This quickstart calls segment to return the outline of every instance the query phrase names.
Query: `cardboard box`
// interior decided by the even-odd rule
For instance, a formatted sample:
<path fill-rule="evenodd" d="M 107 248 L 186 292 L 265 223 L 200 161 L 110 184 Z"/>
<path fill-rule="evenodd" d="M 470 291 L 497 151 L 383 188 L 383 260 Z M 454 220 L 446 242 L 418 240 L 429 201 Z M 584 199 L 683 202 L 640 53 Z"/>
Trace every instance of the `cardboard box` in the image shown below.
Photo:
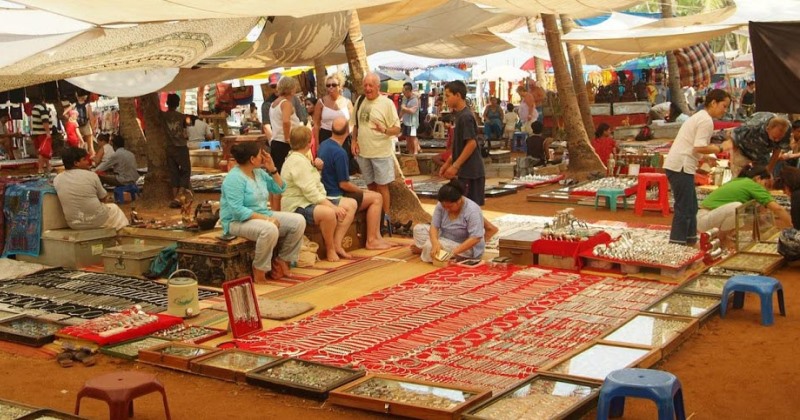
<path fill-rule="evenodd" d="M 574 257 L 557 256 L 553 255 L 540 254 L 538 257 L 538 265 L 545 267 L 557 268 L 571 270 L 577 270 L 580 268 L 576 265 Z"/>
<path fill-rule="evenodd" d="M 102 263 L 103 259 L 102 255 L 105 249 L 116 246 L 116 231 L 111 228 L 81 230 L 63 229 L 47 230 L 42 233 L 41 247 L 39 256 L 16 255 L 18 260 L 37 263 L 52 266 L 60 266 L 73 269 L 85 267 Z"/>

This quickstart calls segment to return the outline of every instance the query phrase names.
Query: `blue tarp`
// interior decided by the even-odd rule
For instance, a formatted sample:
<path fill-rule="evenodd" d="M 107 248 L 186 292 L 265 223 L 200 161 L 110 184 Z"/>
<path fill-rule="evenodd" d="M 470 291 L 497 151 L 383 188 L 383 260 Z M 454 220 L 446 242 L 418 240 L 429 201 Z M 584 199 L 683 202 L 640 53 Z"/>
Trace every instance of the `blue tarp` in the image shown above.
<path fill-rule="evenodd" d="M 601 23 L 605 21 L 610 18 L 611 14 L 603 14 L 595 17 L 580 19 L 576 19 L 574 20 L 577 25 L 584 27 L 596 25 Z M 644 17 L 654 19 L 661 19 L 661 13 L 630 12 L 622 12 L 622 13 L 634 16 Z"/>
<path fill-rule="evenodd" d="M 432 68 L 414 77 L 414 81 L 421 81 L 425 80 L 434 81 L 440 81 L 467 80 L 471 78 L 470 72 L 464 71 L 451 66 L 442 66 L 438 67 Z"/>

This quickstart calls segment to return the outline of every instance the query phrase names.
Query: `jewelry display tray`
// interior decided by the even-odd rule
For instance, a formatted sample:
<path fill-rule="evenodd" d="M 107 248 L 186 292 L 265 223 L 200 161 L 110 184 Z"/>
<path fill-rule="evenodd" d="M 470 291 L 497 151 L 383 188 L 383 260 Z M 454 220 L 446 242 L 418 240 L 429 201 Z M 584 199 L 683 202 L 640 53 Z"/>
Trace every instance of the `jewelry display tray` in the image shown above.
<path fill-rule="evenodd" d="M 236 382 L 245 382 L 247 373 L 251 371 L 258 370 L 266 366 L 284 359 L 282 357 L 235 349 L 228 349 L 222 351 L 193 359 L 190 363 L 190 369 L 192 372 L 222 380 Z M 243 369 L 241 365 L 237 366 L 237 362 L 248 361 L 254 365 Z"/>
<path fill-rule="evenodd" d="M 190 361 L 201 356 L 219 352 L 218 349 L 180 342 L 171 342 L 163 345 L 139 351 L 139 361 L 159 366 L 185 371 L 189 371 Z"/>
<path fill-rule="evenodd" d="M 265 387 L 289 394 L 323 400 L 327 398 L 329 392 L 339 387 L 365 375 L 366 371 L 327 365 L 319 363 L 290 358 L 291 359 L 282 359 L 258 369 L 250 371 L 246 375 L 246 382 L 250 384 Z M 301 364 L 303 369 L 307 370 L 309 376 L 314 375 L 313 369 L 322 370 L 330 372 L 338 372 L 341 376 L 333 380 L 323 386 L 315 387 L 300 383 L 280 379 L 270 375 L 268 371 L 274 368 L 279 368 L 288 364 Z"/>
<path fill-rule="evenodd" d="M 36 412 L 39 408 L 20 403 L 13 401 L 2 399 L 0 399 L 0 415 L 2 415 L 2 418 L 17 419 L 32 413 Z"/>
<path fill-rule="evenodd" d="M 638 346 L 661 350 L 660 358 L 671 353 L 682 343 L 699 329 L 699 321 L 695 318 L 675 316 L 670 316 L 654 313 L 638 313 L 616 328 L 601 337 L 598 342 L 605 344 L 629 346 Z"/>
<path fill-rule="evenodd" d="M 451 420 L 460 418 L 461 413 L 473 407 L 477 404 L 491 397 L 491 391 L 459 387 L 451 384 L 442 384 L 384 375 L 370 375 L 330 391 L 329 402 L 339 405 L 383 413 L 396 416 L 430 420 Z M 359 388 L 371 385 L 382 387 L 381 390 L 388 393 L 394 388 L 406 396 L 415 400 L 406 402 L 398 399 L 376 397 L 355 393 Z M 446 403 L 451 400 L 450 407 L 437 407 L 431 405 L 423 405 L 420 401 L 427 397 Z M 398 393 L 397 397 L 402 398 Z"/>
<path fill-rule="evenodd" d="M 575 379 L 569 379 L 542 374 L 537 374 L 508 390 L 494 397 L 464 414 L 462 418 L 468 420 L 493 420 L 501 418 L 529 418 L 556 419 L 581 418 L 596 405 L 598 392 L 600 388 L 597 383 L 587 382 Z M 568 392 L 582 395 L 563 395 Z M 524 399 L 529 399 L 534 401 L 519 402 Z M 496 415 L 493 411 L 499 411 L 500 416 Z M 518 412 L 523 408 L 525 412 Z"/>
<path fill-rule="evenodd" d="M 554 376 L 574 378 L 590 382 L 602 383 L 606 376 L 614 370 L 632 367 L 639 367 L 646 368 L 656 363 L 660 358 L 660 352 L 649 348 L 629 346 L 613 345 L 603 343 L 591 342 L 583 346 L 575 352 L 565 356 L 544 367 L 543 371 Z"/>
<path fill-rule="evenodd" d="M 17 420 L 33 420 L 42 419 L 51 420 L 55 419 L 62 420 L 85 420 L 85 417 L 80 417 L 75 415 L 53 410 L 49 409 L 42 409 L 26 415 L 22 417 L 17 418 Z"/>
<path fill-rule="evenodd" d="M 738 253 L 721 262 L 716 266 L 723 268 L 733 270 L 754 271 L 765 275 L 769 275 L 778 269 L 784 262 L 783 256 L 778 255 L 756 254 L 743 252 L 745 253 Z"/>
<path fill-rule="evenodd" d="M 174 326 L 165 330 L 157 331 L 152 334 L 152 337 L 162 338 L 167 340 L 184 342 L 194 344 L 198 344 L 226 335 L 228 331 L 220 329 L 202 326 L 197 326 L 184 324 L 180 326 Z M 181 334 L 186 334 L 187 331 L 200 331 L 204 333 L 187 339 L 182 339 Z"/>
<path fill-rule="evenodd" d="M 682 316 L 686 317 L 699 318 L 701 322 L 707 319 L 719 309 L 720 301 L 720 297 L 690 293 L 684 293 L 676 291 L 666 296 L 643 311 L 646 313 L 654 313 L 673 316 Z"/>
<path fill-rule="evenodd" d="M 13 317 L 4 319 L 0 323 L 0 339 L 38 348 L 54 341 L 56 332 L 67 325 L 58 322 L 38 319 L 27 315 Z M 38 334 L 29 334 L 15 327 L 21 324 L 28 324 L 37 329 L 44 329 Z"/>
<path fill-rule="evenodd" d="M 222 285 L 229 319 L 229 325 L 234 338 L 239 338 L 263 330 L 260 313 L 258 306 L 257 296 L 255 294 L 255 290 L 251 277 L 244 277 L 238 279 L 227 281 Z M 248 303 L 254 306 L 256 319 L 254 320 L 237 321 L 233 311 L 232 298 L 232 289 L 250 283 L 250 296 L 247 298 L 253 299 Z"/>
<path fill-rule="evenodd" d="M 721 297 L 725 282 L 729 279 L 729 277 L 703 273 L 685 282 L 677 291 L 683 293 L 688 293 L 701 294 Z"/>
<path fill-rule="evenodd" d="M 102 353 L 114 357 L 130 360 L 135 360 L 138 358 L 140 350 L 145 350 L 172 342 L 166 338 L 147 336 L 115 344 L 102 347 L 98 350 Z"/>

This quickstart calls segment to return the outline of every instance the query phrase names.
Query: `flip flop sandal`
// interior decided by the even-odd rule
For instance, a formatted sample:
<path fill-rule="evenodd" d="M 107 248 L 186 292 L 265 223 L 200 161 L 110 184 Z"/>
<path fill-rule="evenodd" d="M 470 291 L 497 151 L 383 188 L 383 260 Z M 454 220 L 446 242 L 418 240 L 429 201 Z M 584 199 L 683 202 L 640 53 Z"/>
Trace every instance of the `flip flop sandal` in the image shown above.
<path fill-rule="evenodd" d="M 71 367 L 74 365 L 73 360 L 73 353 L 69 351 L 64 351 L 56 355 L 56 360 L 60 366 L 64 368 Z"/>
<path fill-rule="evenodd" d="M 90 351 L 82 350 L 74 354 L 73 359 L 80 362 L 85 366 L 88 367 L 92 366 L 96 364 L 96 357 L 89 352 Z"/>

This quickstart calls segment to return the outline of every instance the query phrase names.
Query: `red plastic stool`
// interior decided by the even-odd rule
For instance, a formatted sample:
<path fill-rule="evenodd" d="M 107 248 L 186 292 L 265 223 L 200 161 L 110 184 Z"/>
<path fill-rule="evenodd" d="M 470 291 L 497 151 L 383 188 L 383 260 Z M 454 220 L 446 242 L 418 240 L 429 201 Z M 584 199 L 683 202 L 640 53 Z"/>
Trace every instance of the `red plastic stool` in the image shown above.
<path fill-rule="evenodd" d="M 638 175 L 638 185 L 635 203 L 635 214 L 641 216 L 644 210 L 661 210 L 663 215 L 667 217 L 670 213 L 669 194 L 668 180 L 666 175 L 661 173 L 642 173 Z M 647 200 L 647 189 L 652 184 L 657 184 L 658 188 L 658 200 Z"/>
<path fill-rule="evenodd" d="M 133 400 L 141 396 L 155 392 L 161 392 L 163 399 L 163 403 L 167 420 L 171 420 L 166 394 L 163 385 L 154 375 L 128 371 L 107 374 L 86 381 L 82 389 L 78 392 L 75 410 L 75 414 L 79 415 L 81 398 L 86 397 L 105 401 L 109 406 L 110 420 L 126 420 L 133 415 Z"/>

